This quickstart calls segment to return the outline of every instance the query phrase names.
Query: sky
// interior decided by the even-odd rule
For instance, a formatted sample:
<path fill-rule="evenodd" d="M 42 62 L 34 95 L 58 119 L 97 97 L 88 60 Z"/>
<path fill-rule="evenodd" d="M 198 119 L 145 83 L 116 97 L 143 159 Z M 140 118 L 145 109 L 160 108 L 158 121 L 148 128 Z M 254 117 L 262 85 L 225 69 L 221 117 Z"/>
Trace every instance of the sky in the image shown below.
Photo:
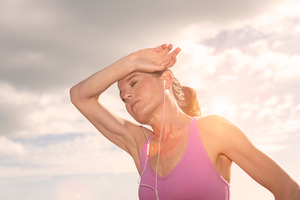
<path fill-rule="evenodd" d="M 130 156 L 123 152 L 104 138 L 75 108 L 69 100 L 69 88 L 95 72 L 104 68 L 122 57 L 140 49 L 157 46 L 164 43 L 172 43 L 175 47 L 179 46 L 182 50 L 173 69 L 175 75 L 183 85 L 192 87 L 196 90 L 203 115 L 218 114 L 230 120 L 242 128 L 253 143 L 277 162 L 296 182 L 300 183 L 300 168 L 298 163 L 300 150 L 300 36 L 300 2 L 296 0 L 239 1 L 235 0 L 188 0 L 184 1 L 166 0 L 141 1 L 135 0 L 121 1 L 113 0 L 50 0 L 0 0 L 0 189 L 0 200 L 59 200 L 138 199 L 138 173 Z M 273 199 L 272 194 L 253 180 L 234 163 L 232 170 L 231 191 L 231 200 Z M 117 114 L 128 119 L 132 119 L 126 112 L 123 104 L 119 97 L 115 83 L 100 98 L 104 105 Z"/>

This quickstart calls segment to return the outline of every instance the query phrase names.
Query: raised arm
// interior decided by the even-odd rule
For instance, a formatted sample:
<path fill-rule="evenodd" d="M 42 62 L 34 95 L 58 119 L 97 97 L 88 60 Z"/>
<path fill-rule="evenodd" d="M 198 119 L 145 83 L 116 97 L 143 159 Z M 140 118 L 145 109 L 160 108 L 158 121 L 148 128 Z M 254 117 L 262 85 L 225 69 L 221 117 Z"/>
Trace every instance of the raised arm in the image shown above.
<path fill-rule="evenodd" d="M 221 151 L 240 167 L 249 175 L 260 184 L 272 192 L 276 200 L 300 200 L 300 190 L 299 186 L 279 165 L 268 156 L 255 147 L 249 140 L 241 129 L 240 129 L 232 123 L 225 119 L 221 117 L 215 116 L 213 120 L 214 126 L 220 140 L 220 147 Z"/>
<path fill-rule="evenodd" d="M 136 142 L 138 135 L 140 135 L 140 127 L 134 123 L 117 116 L 105 108 L 98 99 L 101 94 L 115 82 L 123 78 L 129 74 L 136 71 L 142 71 L 147 72 L 163 70 L 166 67 L 171 67 L 176 61 L 176 57 L 179 51 L 175 50 L 170 53 L 173 45 L 162 45 L 158 47 L 140 50 L 122 58 L 116 62 L 102 70 L 97 72 L 81 82 L 72 87 L 70 91 L 71 101 L 86 118 L 107 138 L 112 142 L 133 156 L 137 149 Z"/>

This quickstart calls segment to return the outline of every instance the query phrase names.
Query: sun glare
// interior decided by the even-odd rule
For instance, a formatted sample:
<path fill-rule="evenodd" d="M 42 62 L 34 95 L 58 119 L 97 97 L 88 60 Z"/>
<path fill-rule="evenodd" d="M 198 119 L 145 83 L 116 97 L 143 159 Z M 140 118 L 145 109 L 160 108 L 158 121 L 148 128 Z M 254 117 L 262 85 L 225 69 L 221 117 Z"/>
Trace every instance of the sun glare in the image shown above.
<path fill-rule="evenodd" d="M 235 117 L 236 113 L 236 111 L 237 107 L 229 102 L 228 100 L 224 98 L 219 98 L 217 97 L 213 99 L 212 100 L 210 104 L 210 108 L 211 114 L 215 114 L 220 115 L 227 118 L 232 119 Z"/>

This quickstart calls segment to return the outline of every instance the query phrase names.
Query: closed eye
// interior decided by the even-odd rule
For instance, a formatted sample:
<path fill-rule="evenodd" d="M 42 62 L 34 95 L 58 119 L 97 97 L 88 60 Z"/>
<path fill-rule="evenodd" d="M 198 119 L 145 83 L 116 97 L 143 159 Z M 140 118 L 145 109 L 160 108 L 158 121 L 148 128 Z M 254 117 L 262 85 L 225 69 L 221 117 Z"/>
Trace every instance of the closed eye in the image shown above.
<path fill-rule="evenodd" d="M 137 81 L 133 81 L 130 85 L 132 88 L 137 82 Z"/>

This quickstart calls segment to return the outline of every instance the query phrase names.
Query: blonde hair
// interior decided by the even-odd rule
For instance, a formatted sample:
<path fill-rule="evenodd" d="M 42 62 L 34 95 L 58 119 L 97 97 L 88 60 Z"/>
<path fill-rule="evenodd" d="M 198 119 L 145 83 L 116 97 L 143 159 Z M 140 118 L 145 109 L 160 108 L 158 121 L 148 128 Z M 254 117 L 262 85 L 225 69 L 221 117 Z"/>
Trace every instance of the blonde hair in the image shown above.
<path fill-rule="evenodd" d="M 188 115 L 193 117 L 196 116 L 201 116 L 201 110 L 198 102 L 197 95 L 194 89 L 189 87 L 183 86 L 182 87 L 180 83 L 178 80 L 170 69 L 166 69 L 162 71 L 155 73 L 157 74 L 160 76 L 161 76 L 163 72 L 167 71 L 170 72 L 173 78 L 172 86 L 173 90 L 173 93 L 178 105 L 183 112 Z"/>

